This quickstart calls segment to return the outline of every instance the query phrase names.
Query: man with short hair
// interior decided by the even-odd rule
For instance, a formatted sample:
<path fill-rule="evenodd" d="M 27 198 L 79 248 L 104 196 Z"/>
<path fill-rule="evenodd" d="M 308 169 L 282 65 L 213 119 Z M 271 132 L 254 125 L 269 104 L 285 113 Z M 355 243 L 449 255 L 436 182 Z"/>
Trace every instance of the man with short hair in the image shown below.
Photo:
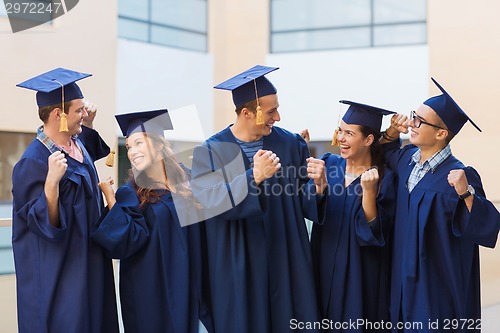
<path fill-rule="evenodd" d="M 66 333 L 70 332 L 89 333 L 118 333 L 118 323 L 112 263 L 105 255 L 103 249 L 89 239 L 91 227 L 98 221 L 103 204 L 94 162 L 109 153 L 109 148 L 91 127 L 96 112 L 85 108 L 82 92 L 75 82 L 91 75 L 58 68 L 21 83 L 20 87 L 36 90 L 40 118 L 44 123 L 38 130 L 37 137 L 28 147 L 14 168 L 12 177 L 13 189 L 13 234 L 12 238 L 17 285 L 18 325 L 20 333 Z"/>
<path fill-rule="evenodd" d="M 280 120 L 279 106 L 276 88 L 264 75 L 278 68 L 258 65 L 220 84 L 214 88 L 231 90 L 236 108 L 236 122 L 208 139 L 194 151 L 192 173 L 193 193 L 199 200 L 209 218 L 204 225 L 206 232 L 206 242 L 207 268 L 205 277 L 212 311 L 214 331 L 220 333 L 288 332 L 307 327 L 304 331 L 312 332 L 309 326 L 319 322 L 319 318 L 312 267 L 312 257 L 304 217 L 314 221 L 318 221 L 318 210 L 315 183 L 308 184 L 308 176 L 324 174 L 324 161 L 310 159 L 307 145 L 300 135 L 291 133 L 274 125 Z"/>
<path fill-rule="evenodd" d="M 494 248 L 500 226 L 500 215 L 492 203 L 486 199 L 479 175 L 472 167 L 465 167 L 451 152 L 449 143 L 468 120 L 479 130 L 479 128 L 436 81 L 431 79 L 443 93 L 425 101 L 409 119 L 402 115 L 394 115 L 382 139 L 385 160 L 398 177 L 397 208 L 393 237 L 390 311 L 393 331 L 397 330 L 397 323 L 406 322 L 403 332 L 431 332 L 446 331 L 447 327 L 455 332 L 480 332 L 481 322 L 479 254 L 478 245 Z M 410 145 L 400 148 L 399 132 L 407 133 L 410 128 Z"/>

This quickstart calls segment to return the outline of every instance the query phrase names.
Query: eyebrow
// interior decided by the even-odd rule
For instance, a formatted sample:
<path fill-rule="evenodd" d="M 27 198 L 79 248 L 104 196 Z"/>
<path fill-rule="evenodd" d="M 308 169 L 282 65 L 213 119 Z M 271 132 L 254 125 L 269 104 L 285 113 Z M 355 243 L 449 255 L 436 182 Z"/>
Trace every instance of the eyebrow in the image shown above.
<path fill-rule="evenodd" d="M 419 118 L 424 121 L 427 121 L 425 118 L 419 115 L 415 112 L 415 115 Z"/>
<path fill-rule="evenodd" d="M 346 132 L 347 132 L 355 134 L 356 132 L 352 130 L 348 129 L 342 129 L 342 127 L 340 126 L 338 127 L 341 131 Z"/>

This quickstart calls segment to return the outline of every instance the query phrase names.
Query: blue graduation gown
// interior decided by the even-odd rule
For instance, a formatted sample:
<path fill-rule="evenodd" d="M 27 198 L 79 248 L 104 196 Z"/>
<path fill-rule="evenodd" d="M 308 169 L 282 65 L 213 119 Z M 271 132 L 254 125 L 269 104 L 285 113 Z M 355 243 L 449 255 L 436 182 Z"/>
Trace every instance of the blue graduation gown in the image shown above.
<path fill-rule="evenodd" d="M 98 178 L 91 157 L 80 141 L 78 142 L 83 151 L 84 162 L 80 163 L 67 155 L 68 167 L 60 182 L 59 191 L 59 205 L 60 227 L 54 227 L 49 223 L 44 185 L 48 169 L 48 157 L 52 153 L 36 138 L 29 146 L 13 170 L 13 234 L 12 239 L 17 281 L 18 323 L 20 333 L 44 332 L 57 333 L 77 332 L 81 333 L 118 332 L 118 322 L 112 264 L 101 247 L 91 241 L 89 235 L 92 224 L 98 220 L 102 203 L 101 193 L 97 186 Z M 91 149 L 95 157 L 103 157 L 107 151 Z M 97 132 L 90 130 L 89 135 L 98 136 Z M 87 138 L 92 141 L 99 142 L 97 138 Z"/>
<path fill-rule="evenodd" d="M 125 332 L 159 333 L 168 332 L 198 333 L 198 290 L 193 269 L 193 262 L 198 255 L 193 249 L 199 246 L 198 224 L 181 228 L 171 194 L 168 190 L 157 202 L 146 204 L 142 209 L 132 182 L 129 182 L 117 190 L 116 197 L 117 202 L 110 211 L 103 215 L 98 226 L 92 233 L 92 238 L 104 247 L 112 257 L 120 259 L 120 296 Z"/>
<path fill-rule="evenodd" d="M 205 208 L 224 204 L 222 199 L 230 197 L 232 206 L 229 210 L 207 221 L 204 225 L 207 265 L 204 278 L 208 281 L 214 329 L 217 333 L 289 332 L 292 319 L 302 322 L 311 322 L 319 319 L 312 268 L 312 257 L 304 217 L 318 221 L 318 212 L 314 186 L 303 188 L 307 181 L 306 160 L 309 156 L 307 145 L 301 137 L 274 126 L 272 133 L 263 139 L 263 149 L 273 151 L 279 156 L 282 167 L 275 175 L 256 187 L 249 160 L 240 149 L 229 127 L 206 140 L 204 145 L 197 147 L 194 152 L 192 172 L 194 195 L 204 194 L 210 201 L 201 201 Z M 228 181 L 230 171 L 223 169 L 235 161 L 235 150 L 242 155 L 246 172 Z M 242 198 L 231 189 L 240 181 L 248 190 L 248 194 Z M 197 177 L 211 175 L 213 180 L 200 185 L 197 181 Z M 232 143 L 233 149 L 219 143 Z"/>
<path fill-rule="evenodd" d="M 386 161 L 399 177 L 397 208 L 394 231 L 390 310 L 393 324 L 399 321 L 424 324 L 418 332 L 444 331 L 446 323 L 453 319 L 466 320 L 465 325 L 461 321 L 457 330 L 451 330 L 452 326 L 448 325 L 448 331 L 461 332 L 480 332 L 480 278 L 478 245 L 494 248 L 500 226 L 500 215 L 491 202 L 486 199 L 479 175 L 473 168 L 465 166 L 452 155 L 448 158 L 432 172 L 428 172 L 409 194 L 407 181 L 415 163 L 410 159 L 417 149 L 414 145 L 408 145 L 400 149 L 400 142 L 396 141 L 382 145 Z M 452 169 L 464 169 L 468 181 L 476 190 L 471 213 L 469 213 L 465 204 L 458 196 L 454 188 L 448 184 L 447 177 Z M 438 329 L 429 329 L 429 321 L 438 323 Z M 410 333 L 416 330 L 405 330 Z"/>
<path fill-rule="evenodd" d="M 328 184 L 326 195 L 328 202 L 324 224 L 314 224 L 311 239 L 319 297 L 321 305 L 322 316 L 334 323 L 347 323 L 361 319 L 376 323 L 389 320 L 388 301 L 388 253 L 386 244 L 387 234 L 394 217 L 395 197 L 395 178 L 391 170 L 386 170 L 381 185 L 381 190 L 377 198 L 377 217 L 368 225 L 361 203 L 362 191 L 359 177 L 346 188 L 344 184 L 346 160 L 339 156 L 328 153 L 322 157 L 325 162 Z M 336 327 L 331 324 L 326 331 L 333 332 L 381 332 L 382 330 L 361 325 L 355 326 Z"/>

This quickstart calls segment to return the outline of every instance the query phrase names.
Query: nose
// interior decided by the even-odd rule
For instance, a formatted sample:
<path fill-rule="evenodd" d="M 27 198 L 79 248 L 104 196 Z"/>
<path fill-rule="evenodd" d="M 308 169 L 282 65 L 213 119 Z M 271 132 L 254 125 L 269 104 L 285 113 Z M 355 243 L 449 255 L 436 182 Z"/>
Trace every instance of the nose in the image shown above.
<path fill-rule="evenodd" d="M 281 118 L 280 119 L 280 115 L 279 111 L 276 111 L 276 113 L 274 117 L 273 116 L 273 120 L 276 122 L 279 122 Z"/>
<path fill-rule="evenodd" d="M 85 118 L 89 116 L 89 114 L 86 108 L 84 106 L 82 114 L 82 118 Z"/>
<path fill-rule="evenodd" d="M 339 141 L 339 142 L 344 140 L 344 137 L 343 132 L 339 131 L 337 133 L 337 141 Z"/>

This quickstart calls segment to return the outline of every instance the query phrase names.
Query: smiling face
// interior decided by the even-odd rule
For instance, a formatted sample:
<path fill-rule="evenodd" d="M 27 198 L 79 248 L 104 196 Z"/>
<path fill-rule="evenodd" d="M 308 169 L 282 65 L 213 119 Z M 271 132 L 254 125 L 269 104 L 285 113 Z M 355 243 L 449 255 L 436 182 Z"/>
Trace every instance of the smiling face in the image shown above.
<path fill-rule="evenodd" d="M 413 120 L 409 123 L 410 129 L 410 142 L 420 148 L 429 148 L 436 151 L 447 145 L 445 139 L 449 131 L 428 125 L 432 124 L 436 126 L 440 126 L 442 122 L 434 110 L 428 106 L 423 104 L 418 109 L 416 112 L 416 117 L 421 121 L 429 123 L 430 124 L 421 123 L 418 129 L 415 125 L 415 121 Z"/>
<path fill-rule="evenodd" d="M 161 155 L 158 147 L 155 147 L 154 142 L 142 132 L 136 132 L 127 137 L 126 141 L 127 155 L 130 161 L 133 168 L 140 172 L 144 171 L 150 167 L 155 163 L 161 160 Z"/>
<path fill-rule="evenodd" d="M 80 134 L 82 131 L 82 125 L 84 118 L 89 117 L 84 105 L 83 99 L 76 99 L 72 100 L 69 109 L 65 111 L 67 111 L 67 115 L 68 133 L 69 135 Z"/>
<path fill-rule="evenodd" d="M 252 133 L 257 136 L 260 137 L 269 135 L 272 131 L 273 123 L 280 121 L 280 115 L 278 110 L 279 106 L 278 99 L 276 94 L 264 96 L 259 98 L 259 104 L 261 108 L 263 117 L 264 125 L 256 125 L 256 113 L 244 108 L 244 111 L 248 117 L 248 122 Z"/>
<path fill-rule="evenodd" d="M 340 154 L 342 158 L 346 159 L 358 159 L 362 157 L 370 156 L 370 145 L 372 144 L 374 139 L 372 135 L 365 137 L 361 131 L 359 125 L 346 124 L 342 119 L 339 126 L 339 130 L 337 134 L 337 139 L 339 143 L 340 147 Z"/>

